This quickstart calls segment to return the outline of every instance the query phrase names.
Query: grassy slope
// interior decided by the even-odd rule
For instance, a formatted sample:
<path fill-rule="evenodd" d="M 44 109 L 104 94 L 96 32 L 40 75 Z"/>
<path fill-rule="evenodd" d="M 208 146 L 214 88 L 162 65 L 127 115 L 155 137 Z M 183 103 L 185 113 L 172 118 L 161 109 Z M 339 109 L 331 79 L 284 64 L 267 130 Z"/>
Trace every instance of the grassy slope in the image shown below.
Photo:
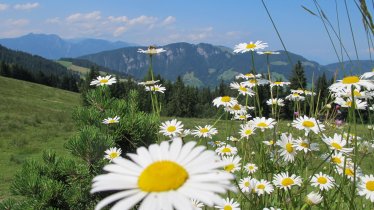
<path fill-rule="evenodd" d="M 9 189 L 10 183 L 15 173 L 21 166 L 23 161 L 28 158 L 41 158 L 42 151 L 50 149 L 62 154 L 67 154 L 63 146 L 66 141 L 75 131 L 71 115 L 73 108 L 79 105 L 79 94 L 27 82 L 1 77 L 0 78 L 0 172 L 0 200 L 10 194 Z"/>

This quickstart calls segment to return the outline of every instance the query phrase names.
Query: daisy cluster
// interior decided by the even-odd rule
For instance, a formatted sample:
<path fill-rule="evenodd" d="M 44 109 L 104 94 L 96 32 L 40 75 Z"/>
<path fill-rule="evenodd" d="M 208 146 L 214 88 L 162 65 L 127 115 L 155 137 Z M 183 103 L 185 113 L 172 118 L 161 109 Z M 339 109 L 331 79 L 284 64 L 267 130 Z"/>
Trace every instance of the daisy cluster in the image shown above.
<path fill-rule="evenodd" d="M 331 127 L 328 119 L 320 116 L 328 116 L 335 121 L 337 106 L 344 111 L 371 110 L 368 106 L 374 87 L 373 79 L 374 73 L 366 73 L 361 76 L 347 76 L 330 86 L 331 101 L 319 110 L 308 112 L 305 107 L 318 95 L 312 91 L 304 89 L 291 89 L 289 95 L 282 99 L 277 90 L 289 86 L 290 82 L 272 81 L 269 70 L 268 80 L 254 72 L 236 75 L 237 81 L 232 82 L 229 87 L 236 91 L 236 96 L 223 95 L 214 99 L 211 105 L 226 116 L 227 129 L 217 130 L 219 117 L 214 123 L 194 126 L 187 128 L 179 119 L 173 119 L 162 122 L 159 127 L 159 135 L 165 140 L 160 143 L 138 148 L 134 154 L 126 154 L 127 158 L 120 158 L 121 150 L 116 148 L 107 149 L 105 157 L 110 163 L 103 168 L 107 173 L 94 177 L 91 193 L 108 191 L 108 196 L 97 204 L 96 209 L 101 209 L 108 205 L 112 205 L 112 209 L 131 209 L 135 206 L 139 209 L 187 209 L 195 210 L 209 207 L 225 210 L 254 209 L 309 209 L 313 206 L 322 209 L 335 209 L 340 207 L 336 200 L 343 202 L 345 206 L 351 205 L 361 197 L 374 204 L 374 176 L 365 174 L 359 166 L 360 158 L 371 154 L 374 149 L 374 142 L 360 137 L 352 133 L 350 129 L 346 131 L 328 132 Z M 277 56 L 278 52 L 266 51 L 258 52 L 268 46 L 266 42 L 256 41 L 235 46 L 234 53 L 256 52 L 265 56 Z M 271 97 L 265 101 L 271 108 L 271 117 L 262 116 L 258 92 L 260 86 L 269 89 Z M 281 126 L 280 113 L 287 104 L 293 105 L 295 115 L 285 128 Z M 147 91 L 162 92 L 166 89 L 153 80 L 140 83 Z M 153 48 L 139 52 L 151 55 L 165 51 Z M 119 116 L 103 120 L 105 124 L 120 123 Z"/>

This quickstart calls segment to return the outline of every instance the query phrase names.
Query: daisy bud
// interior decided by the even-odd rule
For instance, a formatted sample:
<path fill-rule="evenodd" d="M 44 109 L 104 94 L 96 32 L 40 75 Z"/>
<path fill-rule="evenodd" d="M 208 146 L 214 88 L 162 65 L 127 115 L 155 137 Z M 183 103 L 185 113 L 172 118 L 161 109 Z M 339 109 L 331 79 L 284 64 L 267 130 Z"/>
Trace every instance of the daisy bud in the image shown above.
<path fill-rule="evenodd" d="M 318 192 L 312 192 L 308 194 L 306 198 L 306 203 L 311 206 L 316 205 L 317 205 L 322 202 L 323 198 Z"/>
<path fill-rule="evenodd" d="M 255 152 L 251 152 L 251 155 L 254 156 L 255 154 Z"/>
<path fill-rule="evenodd" d="M 370 130 L 372 130 L 374 128 L 370 125 L 369 125 L 366 127 Z"/>
<path fill-rule="evenodd" d="M 332 107 L 331 104 L 327 104 L 325 107 L 328 109 L 332 109 L 330 108 Z"/>
<path fill-rule="evenodd" d="M 287 123 L 287 127 L 290 127 L 292 125 L 289 123 Z"/>

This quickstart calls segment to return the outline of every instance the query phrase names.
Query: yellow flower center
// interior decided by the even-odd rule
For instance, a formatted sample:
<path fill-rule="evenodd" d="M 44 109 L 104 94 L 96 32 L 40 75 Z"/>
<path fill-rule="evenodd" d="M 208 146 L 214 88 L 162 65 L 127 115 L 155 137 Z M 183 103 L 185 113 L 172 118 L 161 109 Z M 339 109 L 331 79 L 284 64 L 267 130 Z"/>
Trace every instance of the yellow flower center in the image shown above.
<path fill-rule="evenodd" d="M 264 128 L 268 126 L 265 122 L 261 122 L 256 125 L 259 127 L 263 127 Z"/>
<path fill-rule="evenodd" d="M 275 141 L 271 140 L 270 139 L 269 144 L 273 145 L 275 143 L 273 142 Z"/>
<path fill-rule="evenodd" d="M 258 184 L 257 187 L 257 189 L 265 189 L 265 185 L 263 184 Z"/>
<path fill-rule="evenodd" d="M 331 161 L 336 164 L 341 164 L 342 162 L 342 160 L 338 157 L 332 157 Z"/>
<path fill-rule="evenodd" d="M 167 130 L 168 132 L 172 132 L 176 131 L 176 127 L 172 125 L 168 127 Z"/>
<path fill-rule="evenodd" d="M 351 107 L 352 105 L 352 101 L 347 101 L 345 104 L 346 106 Z"/>
<path fill-rule="evenodd" d="M 291 94 L 295 97 L 299 97 L 300 95 L 297 93 L 296 93 Z"/>
<path fill-rule="evenodd" d="M 246 130 L 245 133 L 247 135 L 251 135 L 252 134 L 252 130 Z"/>
<path fill-rule="evenodd" d="M 201 128 L 200 131 L 201 133 L 205 133 L 209 132 L 209 129 L 205 128 Z"/>
<path fill-rule="evenodd" d="M 334 142 L 330 145 L 337 150 L 341 150 L 343 147 L 339 144 L 335 142 Z"/>
<path fill-rule="evenodd" d="M 238 104 L 237 104 L 232 107 L 232 108 L 237 111 L 241 109 L 240 105 Z"/>
<path fill-rule="evenodd" d="M 345 171 L 345 175 L 350 176 L 354 176 L 354 171 L 351 169 L 350 168 L 346 168 Z"/>
<path fill-rule="evenodd" d="M 247 44 L 246 48 L 248 49 L 252 49 L 256 48 L 256 44 L 252 43 L 248 43 L 250 44 Z"/>
<path fill-rule="evenodd" d="M 275 85 L 280 85 L 284 82 L 274 82 Z"/>
<path fill-rule="evenodd" d="M 287 143 L 286 146 L 286 148 L 287 152 L 292 153 L 294 149 L 293 148 L 292 144 L 291 143 Z"/>
<path fill-rule="evenodd" d="M 254 75 L 252 73 L 248 73 L 244 75 L 247 77 L 254 77 Z"/>
<path fill-rule="evenodd" d="M 256 79 L 253 79 L 249 80 L 249 83 L 254 84 L 258 83 L 257 82 L 257 80 Z"/>
<path fill-rule="evenodd" d="M 225 205 L 224 208 L 224 210 L 232 210 L 232 207 L 229 205 Z"/>
<path fill-rule="evenodd" d="M 225 147 L 220 151 L 223 153 L 230 153 L 231 151 L 231 149 L 227 147 Z"/>
<path fill-rule="evenodd" d="M 309 148 L 309 144 L 304 142 L 302 142 L 301 144 L 300 142 L 300 146 L 305 148 Z"/>
<path fill-rule="evenodd" d="M 234 164 L 230 164 L 226 166 L 225 165 L 224 170 L 226 170 L 228 172 L 232 171 L 235 167 L 235 165 Z"/>
<path fill-rule="evenodd" d="M 227 96 L 223 96 L 222 98 L 221 96 L 221 101 L 224 102 L 230 102 L 231 101 L 231 97 Z"/>
<path fill-rule="evenodd" d="M 116 123 L 116 120 L 112 119 L 108 120 L 108 122 L 109 124 L 114 123 Z"/>
<path fill-rule="evenodd" d="M 240 114 L 239 119 L 246 119 L 246 116 L 245 115 L 241 115 Z"/>
<path fill-rule="evenodd" d="M 374 191 L 374 181 L 368 181 L 366 184 L 366 189 L 370 191 Z"/>
<path fill-rule="evenodd" d="M 250 183 L 249 182 L 245 182 L 244 185 L 245 187 L 249 187 L 250 185 Z"/>
<path fill-rule="evenodd" d="M 310 121 L 311 120 L 307 120 L 302 123 L 302 124 L 304 127 L 311 128 L 315 126 L 314 122 Z"/>
<path fill-rule="evenodd" d="M 186 181 L 189 177 L 188 173 L 183 167 L 176 163 L 171 161 L 158 161 L 151 164 L 144 169 L 140 175 L 138 179 L 138 186 L 142 191 L 147 192 L 162 192 L 166 191 L 175 190 L 182 186 Z"/>
<path fill-rule="evenodd" d="M 254 166 L 252 165 L 251 164 L 248 168 L 250 169 L 248 170 L 254 170 Z"/>
<path fill-rule="evenodd" d="M 101 79 L 100 82 L 101 84 L 105 84 L 109 82 L 108 81 L 107 79 Z"/>
<path fill-rule="evenodd" d="M 355 97 L 359 97 L 363 95 L 356 89 L 354 91 L 354 95 Z"/>
<path fill-rule="evenodd" d="M 113 152 L 109 154 L 110 159 L 114 159 L 118 157 L 120 155 L 116 152 Z"/>
<path fill-rule="evenodd" d="M 241 86 L 240 85 L 239 90 L 245 92 L 247 91 L 247 88 L 243 86 Z"/>
<path fill-rule="evenodd" d="M 288 178 L 284 178 L 281 183 L 283 186 L 287 186 L 292 185 L 294 184 L 294 180 L 290 178 L 286 177 Z"/>
<path fill-rule="evenodd" d="M 354 84 L 360 81 L 359 77 L 355 76 L 347 76 L 349 77 L 344 77 L 342 81 L 343 84 Z"/>
<path fill-rule="evenodd" d="M 324 177 L 319 177 L 317 180 L 318 183 L 321 184 L 326 184 L 328 180 Z"/>

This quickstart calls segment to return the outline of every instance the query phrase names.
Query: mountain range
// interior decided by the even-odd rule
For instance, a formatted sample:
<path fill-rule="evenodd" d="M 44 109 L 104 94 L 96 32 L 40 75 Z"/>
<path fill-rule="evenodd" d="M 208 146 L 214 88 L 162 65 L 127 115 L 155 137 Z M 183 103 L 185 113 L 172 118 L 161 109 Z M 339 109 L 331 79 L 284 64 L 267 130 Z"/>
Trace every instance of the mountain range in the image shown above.
<path fill-rule="evenodd" d="M 139 80 L 143 79 L 147 73 L 149 65 L 149 56 L 138 52 L 138 48 L 145 49 L 148 47 L 136 47 L 131 44 L 124 42 L 111 42 L 103 40 L 91 39 L 67 40 L 62 39 L 56 35 L 34 34 L 29 34 L 18 38 L 8 39 L 0 39 L 0 44 L 4 43 L 8 43 L 7 47 L 42 56 L 51 59 L 56 59 L 62 57 L 72 57 L 68 60 L 77 65 L 82 64 L 90 65 L 84 59 L 103 67 L 103 71 L 125 75 L 130 75 Z M 154 72 L 169 80 L 175 81 L 180 75 L 186 84 L 199 87 L 204 86 L 216 86 L 221 80 L 230 81 L 240 73 L 246 73 L 250 71 L 252 63 L 250 53 L 236 54 L 228 47 L 212 45 L 207 43 L 193 44 L 182 42 L 159 46 L 163 48 L 167 51 L 153 57 L 153 62 Z M 285 51 L 279 51 L 280 55 L 272 55 L 269 57 L 270 69 L 274 79 L 279 79 L 286 81 L 291 76 L 293 67 L 298 61 L 302 62 L 308 82 L 309 84 L 319 76 L 325 73 L 329 79 L 336 75 L 340 78 L 345 75 L 352 74 L 357 74 L 369 71 L 374 67 L 374 62 L 366 60 L 364 61 L 347 61 L 342 64 L 336 63 L 325 65 L 321 65 L 302 56 L 289 52 L 289 58 Z M 267 61 L 266 56 L 262 55 L 254 54 L 255 62 L 255 68 L 258 73 L 267 73 Z"/>
<path fill-rule="evenodd" d="M 0 44 L 10 49 L 22 51 L 41 56 L 45 58 L 54 60 L 65 57 L 76 57 L 102 51 L 108 50 L 137 45 L 129 43 L 118 41 L 114 42 L 98 39 L 63 39 L 57 35 L 51 34 L 37 34 L 31 33 L 20 37 L 0 39 Z"/>

